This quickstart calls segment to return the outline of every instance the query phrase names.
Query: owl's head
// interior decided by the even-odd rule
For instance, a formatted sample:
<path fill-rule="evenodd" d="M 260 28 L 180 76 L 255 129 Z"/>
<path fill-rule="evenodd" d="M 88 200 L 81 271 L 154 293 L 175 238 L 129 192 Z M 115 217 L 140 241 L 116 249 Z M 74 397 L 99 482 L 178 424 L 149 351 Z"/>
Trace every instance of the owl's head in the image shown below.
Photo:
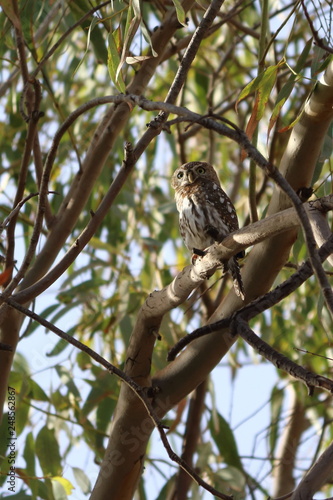
<path fill-rule="evenodd" d="M 220 185 L 219 179 L 217 174 L 213 166 L 208 163 L 204 162 L 189 162 L 177 168 L 172 177 L 171 182 L 171 186 L 176 190 L 180 188 L 192 185 L 203 180 L 208 180 L 216 183 Z"/>

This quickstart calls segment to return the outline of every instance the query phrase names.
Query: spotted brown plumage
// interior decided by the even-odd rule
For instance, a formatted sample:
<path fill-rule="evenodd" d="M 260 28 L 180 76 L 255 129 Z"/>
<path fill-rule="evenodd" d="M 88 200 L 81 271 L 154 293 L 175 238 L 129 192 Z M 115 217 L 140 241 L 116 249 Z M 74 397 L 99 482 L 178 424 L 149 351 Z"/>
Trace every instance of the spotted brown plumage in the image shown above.
<path fill-rule="evenodd" d="M 220 242 L 230 233 L 239 229 L 237 214 L 231 200 L 221 187 L 218 176 L 213 166 L 205 162 L 189 162 L 177 168 L 172 177 L 171 184 L 175 191 L 175 197 L 179 218 L 180 231 L 185 244 L 192 253 L 201 253 L 208 247 L 216 242 Z M 227 265 L 232 275 L 236 294 L 244 300 L 244 290 L 237 257 L 233 257 L 228 261 Z"/>

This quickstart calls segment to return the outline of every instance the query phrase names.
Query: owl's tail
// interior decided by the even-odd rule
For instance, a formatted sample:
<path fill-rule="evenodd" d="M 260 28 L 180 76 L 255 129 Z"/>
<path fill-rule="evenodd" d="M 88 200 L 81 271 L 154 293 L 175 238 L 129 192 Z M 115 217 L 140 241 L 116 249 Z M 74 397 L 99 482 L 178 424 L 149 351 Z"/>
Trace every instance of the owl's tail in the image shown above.
<path fill-rule="evenodd" d="M 234 257 L 228 261 L 228 266 L 232 276 L 234 289 L 237 296 L 239 296 L 244 302 L 245 296 L 245 292 L 241 275 L 240 271 L 240 267 L 236 257 Z"/>

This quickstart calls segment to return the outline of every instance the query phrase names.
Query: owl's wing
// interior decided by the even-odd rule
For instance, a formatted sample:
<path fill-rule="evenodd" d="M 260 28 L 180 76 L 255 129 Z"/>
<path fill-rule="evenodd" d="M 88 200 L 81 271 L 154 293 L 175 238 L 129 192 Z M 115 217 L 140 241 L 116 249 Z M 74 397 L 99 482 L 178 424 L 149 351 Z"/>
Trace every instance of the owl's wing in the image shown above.
<path fill-rule="evenodd" d="M 213 241 L 220 242 L 221 242 L 225 236 L 226 235 L 222 236 L 219 232 L 219 230 L 215 227 L 211 225 L 206 225 L 204 228 L 204 232 L 209 236 L 215 240 Z"/>

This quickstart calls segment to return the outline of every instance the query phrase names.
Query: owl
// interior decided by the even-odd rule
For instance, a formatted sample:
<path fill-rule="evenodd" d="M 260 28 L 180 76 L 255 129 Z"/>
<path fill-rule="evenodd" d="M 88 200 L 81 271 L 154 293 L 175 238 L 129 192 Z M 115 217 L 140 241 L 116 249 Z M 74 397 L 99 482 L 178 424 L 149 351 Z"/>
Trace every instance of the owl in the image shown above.
<path fill-rule="evenodd" d="M 180 232 L 186 246 L 193 254 L 204 255 L 204 250 L 215 242 L 220 242 L 230 233 L 239 229 L 237 214 L 231 200 L 221 187 L 218 176 L 213 166 L 205 162 L 189 162 L 177 168 L 172 177 L 171 185 L 175 190 L 175 199 L 179 216 Z M 236 294 L 244 300 L 244 289 L 237 257 L 243 257 L 243 252 L 228 260 L 227 267 L 231 273 Z"/>

